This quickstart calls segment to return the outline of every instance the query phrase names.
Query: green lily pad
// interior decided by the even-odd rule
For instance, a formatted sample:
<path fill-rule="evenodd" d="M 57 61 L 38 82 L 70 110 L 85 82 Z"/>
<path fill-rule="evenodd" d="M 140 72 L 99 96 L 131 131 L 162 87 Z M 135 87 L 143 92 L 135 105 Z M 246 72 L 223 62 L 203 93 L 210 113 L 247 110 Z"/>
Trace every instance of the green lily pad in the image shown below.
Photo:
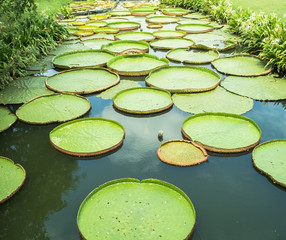
<path fill-rule="evenodd" d="M 234 49 L 236 46 L 236 42 L 231 40 L 226 40 L 228 41 L 208 41 L 197 43 L 194 44 L 193 47 L 194 48 L 206 50 L 216 50 L 221 52 L 222 51 L 226 51 L 232 49 Z"/>
<path fill-rule="evenodd" d="M 116 56 L 112 53 L 107 51 L 101 50 L 81 50 L 77 51 L 73 51 L 64 53 L 57 56 L 53 59 L 53 62 L 54 66 L 59 68 L 66 69 L 77 68 L 94 67 L 98 67 L 103 66 L 110 60 Z"/>
<path fill-rule="evenodd" d="M 145 27 L 152 29 L 159 29 L 163 27 L 164 26 L 158 23 L 152 23 L 150 24 L 149 24 Z"/>
<path fill-rule="evenodd" d="M 83 69 L 69 70 L 57 73 L 51 76 L 46 79 L 46 86 L 50 89 L 57 92 L 62 92 L 82 94 L 87 94 L 102 91 L 107 89 L 119 83 L 120 79 L 118 75 L 104 68 L 87 68 Z"/>
<path fill-rule="evenodd" d="M 125 10 L 121 11 L 115 10 L 114 11 L 110 11 L 109 14 L 113 16 L 128 16 L 132 14 L 128 11 L 123 11 Z"/>
<path fill-rule="evenodd" d="M 139 9 L 135 10 L 130 10 L 131 14 L 131 15 L 136 16 L 147 16 L 151 14 L 155 14 L 155 10 L 149 9 L 150 10 L 146 9 L 148 10 L 142 9 Z"/>
<path fill-rule="evenodd" d="M 266 67 L 266 64 L 259 58 L 255 56 L 249 55 L 235 55 L 233 56 L 221 58 L 218 59 L 213 61 L 212 64 L 218 71 L 223 73 L 226 74 L 238 76 L 254 76 L 265 75 L 271 72 L 272 69 L 270 67 Z"/>
<path fill-rule="evenodd" d="M 153 23 L 161 23 L 165 24 L 170 23 L 175 23 L 179 21 L 180 19 L 178 17 L 168 16 L 151 16 L 146 18 L 146 22 Z"/>
<path fill-rule="evenodd" d="M 94 25 L 83 25 L 85 26 L 81 26 L 77 27 L 78 30 L 85 31 L 89 31 L 93 33 L 94 35 L 94 29 L 100 28 L 98 26 Z M 75 33 L 74 35 L 76 35 Z M 107 23 L 106 24 L 107 26 Z"/>
<path fill-rule="evenodd" d="M 185 9 L 179 8 L 165 8 L 164 10 L 163 8 L 161 12 L 165 15 L 181 16 L 186 15 L 190 12 L 189 11 Z"/>
<path fill-rule="evenodd" d="M 183 48 L 189 48 L 195 43 L 192 41 L 187 39 L 181 38 L 162 38 L 162 39 L 151 41 L 150 44 L 151 47 L 157 49 L 166 49 Z"/>
<path fill-rule="evenodd" d="M 110 18 L 106 20 L 105 21 L 105 22 L 110 23 L 116 22 L 121 21 L 119 22 L 126 21 L 130 21 L 126 18 L 117 17 L 113 17 L 111 18 Z"/>
<path fill-rule="evenodd" d="M 26 173 L 23 167 L 19 164 L 14 164 L 14 162 L 10 159 L 4 157 L 0 157 L 0 204 L 4 202 L 14 195 L 22 186 L 24 182 L 26 177 Z"/>
<path fill-rule="evenodd" d="M 110 17 L 107 15 L 96 15 L 88 17 L 91 19 L 89 20 L 93 20 L 98 21 L 107 19 Z"/>
<path fill-rule="evenodd" d="M 17 118 L 14 114 L 9 111 L 11 110 L 1 107 L 0 108 L 0 120 L 1 118 L 0 125 L 0 133 L 4 131 L 10 127 L 17 119 Z"/>
<path fill-rule="evenodd" d="M 155 38 L 152 33 L 146 32 L 123 32 L 115 35 L 115 39 L 118 40 L 128 40 L 145 41 L 151 41 L 155 39 Z"/>
<path fill-rule="evenodd" d="M 26 102 L 38 96 L 51 94 L 54 92 L 47 89 L 44 82 L 46 78 L 47 77 L 40 77 L 31 76 L 27 77 L 24 77 L 17 80 L 15 80 L 7 85 L 4 89 L 0 91 L 0 104 L 18 104 Z"/>
<path fill-rule="evenodd" d="M 147 179 L 140 181 L 136 179 L 118 179 L 104 184 L 93 190 L 85 199 L 80 206 L 77 217 L 77 224 L 81 235 L 86 239 L 135 239 L 139 237 L 141 239 L 188 239 L 193 231 L 195 223 L 195 210 L 192 203 L 185 193 L 176 187 L 168 183 L 154 179 Z"/>
<path fill-rule="evenodd" d="M 85 98 L 80 96 L 69 94 L 53 94 L 51 95 L 41 96 L 33 99 L 23 105 L 16 111 L 16 115 L 18 119 L 24 122 L 32 124 L 47 124 L 55 122 L 63 122 L 77 118 L 82 116 L 90 110 L 91 106 L 90 102 Z"/>
<path fill-rule="evenodd" d="M 197 92 L 208 91 L 213 89 L 219 85 L 221 77 L 213 71 L 207 68 L 202 67 L 180 66 L 168 66 L 166 67 L 162 67 L 158 69 L 152 71 L 149 75 L 145 80 L 147 85 L 150 86 L 169 91 L 172 93 L 178 93 Z"/>
<path fill-rule="evenodd" d="M 104 27 L 100 28 L 94 29 L 94 32 L 97 33 L 102 33 L 111 34 L 115 34 L 119 32 L 120 30 L 120 29 L 112 27 Z"/>
<path fill-rule="evenodd" d="M 112 52 L 116 54 L 119 54 L 127 50 L 137 50 L 141 52 L 141 53 L 145 53 L 149 51 L 149 44 L 143 41 L 131 40 L 118 40 L 102 46 L 101 48 L 102 50 L 106 50 Z"/>
<path fill-rule="evenodd" d="M 53 57 L 54 56 L 46 56 L 44 57 L 43 57 L 39 60 L 34 63 L 26 68 L 30 71 L 43 72 L 45 70 L 52 69 L 53 67 L 52 61 Z"/>
<path fill-rule="evenodd" d="M 57 55 L 65 53 L 71 51 L 80 50 L 84 50 L 91 49 L 87 47 L 80 43 L 77 44 L 63 44 L 56 48 L 56 49 L 49 52 L 49 55 Z"/>
<path fill-rule="evenodd" d="M 267 76 L 251 77 L 243 77 L 229 76 L 225 78 L 221 85 L 229 91 L 240 95 L 245 96 L 252 98 L 256 100 L 281 100 L 286 99 L 286 78 L 275 78 L 272 74 Z"/>
<path fill-rule="evenodd" d="M 286 153 L 286 139 L 281 140 L 275 140 L 263 143 L 254 148 L 252 155 L 253 164 L 255 168 L 256 168 L 260 171 L 265 174 L 276 183 L 286 188 L 286 157 L 285 159 Z"/>
<path fill-rule="evenodd" d="M 240 96 L 227 91 L 223 88 L 218 86 L 213 90 L 205 92 L 200 93 L 184 94 L 174 94 L 173 97 L 174 104 L 183 111 L 196 114 L 196 113 L 211 112 L 221 112 L 238 114 L 242 114 L 252 109 L 253 107 L 253 100 L 249 98 Z"/>
<path fill-rule="evenodd" d="M 185 18 L 192 19 L 203 19 L 208 17 L 208 16 L 198 13 L 192 13 L 190 14 L 182 16 Z"/>
<path fill-rule="evenodd" d="M 91 22 L 86 24 L 85 26 L 90 26 L 105 27 L 108 23 L 105 21 L 93 21 Z"/>
<path fill-rule="evenodd" d="M 166 56 L 169 60 L 181 62 L 195 64 L 204 64 L 209 63 L 218 58 L 219 57 L 219 53 L 216 51 L 190 50 L 183 48 L 175 48 L 177 49 L 170 50 L 167 54 Z"/>
<path fill-rule="evenodd" d="M 183 31 L 167 30 L 157 30 L 159 31 L 154 31 L 153 34 L 156 38 L 181 38 L 185 36 L 187 34 Z"/>
<path fill-rule="evenodd" d="M 225 41 L 226 39 L 225 37 L 216 33 L 212 32 L 206 32 L 208 33 L 192 34 L 188 34 L 183 38 L 186 38 L 192 40 L 197 44 L 204 42 L 215 41 Z"/>
<path fill-rule="evenodd" d="M 228 153 L 232 153 L 241 152 L 249 150 L 254 147 L 259 143 L 261 136 L 261 131 L 254 121 L 246 117 L 234 114 L 220 113 L 200 113 L 189 117 L 183 122 L 182 127 L 182 131 L 183 135 L 189 139 L 197 142 L 202 145 L 205 149 L 216 152 Z"/>
<path fill-rule="evenodd" d="M 201 24 L 180 24 L 176 26 L 176 30 L 186 31 L 184 32 L 188 33 L 201 33 L 210 32 L 214 30 L 213 26 L 209 25 Z"/>
<path fill-rule="evenodd" d="M 203 162 L 207 161 L 208 157 L 208 155 L 205 150 L 200 146 L 195 143 L 195 142 L 183 140 L 170 140 L 161 144 L 157 152 L 157 154 L 160 160 L 164 162 L 172 165 L 181 166 L 190 166 L 200 164 Z"/>
<path fill-rule="evenodd" d="M 115 95 L 113 99 L 113 103 L 114 107 L 122 111 L 130 113 L 139 114 L 147 114 L 159 112 L 170 108 L 173 104 L 170 92 L 158 89 L 143 87 L 138 87 L 140 88 L 135 88 L 124 90 Z"/>
<path fill-rule="evenodd" d="M 100 94 L 97 96 L 100 97 L 103 99 L 111 99 L 118 93 L 123 90 L 129 89 L 132 88 L 137 88 L 142 86 L 137 82 L 129 80 L 120 80 L 120 83 L 104 91 Z"/>
<path fill-rule="evenodd" d="M 91 156 L 98 155 L 109 152 L 117 148 L 122 145 L 124 136 L 125 135 L 123 126 L 117 122 L 112 120 L 100 118 L 86 118 L 70 121 L 60 125 L 53 129 L 50 133 L 50 140 L 52 145 L 57 149 L 67 154 L 78 156 Z"/>
<path fill-rule="evenodd" d="M 110 60 L 107 64 L 108 67 L 121 75 L 137 76 L 141 76 L 146 75 L 151 71 L 159 67 L 168 65 L 169 61 L 167 59 L 163 58 L 159 59 L 159 58 L 153 55 L 145 53 L 141 54 L 137 54 L 135 55 L 129 54 L 125 54 L 114 58 Z"/>
<path fill-rule="evenodd" d="M 140 28 L 141 24 L 136 22 L 128 21 L 124 21 L 122 22 L 118 22 L 108 23 L 109 28 L 110 27 L 117 28 L 120 30 L 132 30 Z"/>
<path fill-rule="evenodd" d="M 82 44 L 88 47 L 89 48 L 98 50 L 101 49 L 101 46 L 109 43 L 113 42 L 113 40 L 105 39 L 92 39 L 88 40 L 82 41 Z"/>
<path fill-rule="evenodd" d="M 87 37 L 82 37 L 81 40 L 83 42 L 87 40 L 102 39 L 114 40 L 114 36 L 113 34 L 100 33 Z"/>
<path fill-rule="evenodd" d="M 92 30 L 93 31 L 83 30 L 80 30 L 76 31 L 72 34 L 79 37 L 85 37 L 94 35 L 94 31 Z"/>

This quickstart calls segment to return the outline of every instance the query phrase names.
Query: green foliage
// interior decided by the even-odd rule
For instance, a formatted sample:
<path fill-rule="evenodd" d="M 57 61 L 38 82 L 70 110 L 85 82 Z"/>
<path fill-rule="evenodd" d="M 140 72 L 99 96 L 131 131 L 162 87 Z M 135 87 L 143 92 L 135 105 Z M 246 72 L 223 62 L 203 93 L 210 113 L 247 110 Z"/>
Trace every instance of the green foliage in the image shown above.
<path fill-rule="evenodd" d="M 1 88 L 16 78 L 25 75 L 26 71 L 27 65 L 33 63 L 42 54 L 46 55 L 50 49 L 55 47 L 60 40 L 67 34 L 66 30 L 62 27 L 58 25 L 52 16 L 45 16 L 41 15 L 36 12 L 36 7 L 33 0 L 16 0 L 12 1 L 8 0 L 3 0 L 0 5 L 0 50 L 1 48 L 0 57 L 0 88 Z"/>
<path fill-rule="evenodd" d="M 194 10 L 209 15 L 212 19 L 217 21 L 220 23 L 228 23 L 228 30 L 233 33 L 241 36 L 243 40 L 241 44 L 244 50 L 253 54 L 259 55 L 262 59 L 268 61 L 267 65 L 272 67 L 281 76 L 286 75 L 286 28 L 285 19 L 279 19 L 275 14 L 267 15 L 262 12 L 256 13 L 248 9 L 246 10 L 240 8 L 234 9 L 230 1 L 228 0 L 161 0 L 161 3 L 177 7 L 182 7 Z"/>

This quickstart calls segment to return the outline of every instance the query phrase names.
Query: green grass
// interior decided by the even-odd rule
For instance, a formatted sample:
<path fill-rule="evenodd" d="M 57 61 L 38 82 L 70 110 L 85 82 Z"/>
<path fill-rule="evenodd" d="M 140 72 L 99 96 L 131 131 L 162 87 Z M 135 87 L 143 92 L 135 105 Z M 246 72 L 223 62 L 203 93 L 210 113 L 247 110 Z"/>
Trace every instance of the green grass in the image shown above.
<path fill-rule="evenodd" d="M 284 0 L 231 0 L 234 8 L 241 7 L 245 9 L 249 8 L 249 9 L 257 12 L 262 11 L 266 13 L 267 14 L 275 13 L 277 16 L 282 17 L 283 17 L 284 14 L 286 14 L 286 1 Z"/>
<path fill-rule="evenodd" d="M 60 11 L 60 8 L 64 5 L 72 1 L 73 0 L 35 0 L 35 2 L 37 6 L 37 11 L 40 13 L 44 12 L 45 13 L 51 15 L 49 14 L 54 14 Z"/>

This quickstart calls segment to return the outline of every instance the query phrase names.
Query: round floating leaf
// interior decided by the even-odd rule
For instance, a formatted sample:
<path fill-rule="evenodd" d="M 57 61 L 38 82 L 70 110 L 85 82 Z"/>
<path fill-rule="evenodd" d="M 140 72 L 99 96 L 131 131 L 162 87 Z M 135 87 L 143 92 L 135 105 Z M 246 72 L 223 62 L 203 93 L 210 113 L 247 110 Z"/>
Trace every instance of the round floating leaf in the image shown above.
<path fill-rule="evenodd" d="M 94 32 L 92 31 L 82 30 L 80 31 L 76 31 L 72 34 L 79 37 L 85 37 L 89 36 L 94 35 Z"/>
<path fill-rule="evenodd" d="M 134 81 L 128 80 L 120 80 L 120 83 L 106 90 L 97 96 L 100 97 L 103 99 L 112 99 L 115 95 L 121 91 L 126 89 L 142 87 L 139 83 Z"/>
<path fill-rule="evenodd" d="M 110 27 L 104 27 L 100 28 L 94 29 L 94 32 L 97 33 L 101 33 L 114 34 L 118 33 L 120 30 L 121 29 Z"/>
<path fill-rule="evenodd" d="M 128 11 L 110 11 L 109 14 L 113 16 L 128 16 L 132 14 Z"/>
<path fill-rule="evenodd" d="M 107 51 L 101 50 L 81 50 L 77 51 L 73 51 L 61 54 L 57 56 L 53 59 L 53 62 L 54 66 L 59 68 L 66 69 L 77 68 L 94 67 L 98 67 L 103 66 L 111 59 L 115 56 L 113 53 Z"/>
<path fill-rule="evenodd" d="M 222 35 L 220 35 L 216 33 L 212 32 L 207 32 L 209 33 L 193 34 L 188 34 L 183 38 L 186 38 L 192 40 L 197 44 L 201 43 L 201 42 L 218 41 L 224 41 L 227 39 Z"/>
<path fill-rule="evenodd" d="M 235 42 L 231 40 L 226 40 L 228 41 L 208 41 L 197 43 L 194 44 L 193 47 L 194 48 L 206 50 L 211 50 L 226 51 L 232 49 L 234 49 L 236 46 L 236 42 Z"/>
<path fill-rule="evenodd" d="M 192 203 L 185 193 L 176 187 L 168 183 L 154 179 L 147 179 L 140 181 L 136 179 L 119 179 L 103 184 L 91 192 L 82 203 L 79 209 L 77 217 L 77 223 L 81 236 L 85 239 L 105 239 L 107 235 L 111 239 L 135 239 L 139 237 L 141 239 L 188 239 L 193 231 L 195 223 L 195 210 Z"/>
<path fill-rule="evenodd" d="M 27 77 L 21 78 L 19 80 L 15 80 L 7 85 L 4 89 L 0 91 L 0 104 L 18 104 L 26 102 L 38 96 L 51 94 L 54 92 L 49 90 L 45 87 L 45 86 L 44 82 L 46 78 L 47 77 L 40 77 L 31 76 Z"/>
<path fill-rule="evenodd" d="M 121 30 L 130 30 L 137 29 L 141 26 L 140 23 L 129 21 L 125 21 L 121 22 L 117 22 L 109 23 L 108 24 L 109 27 L 117 28 Z"/>
<path fill-rule="evenodd" d="M 281 140 L 275 140 L 263 143 L 258 146 L 253 150 L 252 157 L 253 163 L 255 167 L 260 171 L 265 174 L 276 183 L 286 188 L 286 157 L 285 159 L 286 153 L 286 139 Z"/>
<path fill-rule="evenodd" d="M 20 189 L 24 182 L 26 177 L 26 173 L 23 167 L 19 164 L 14 164 L 14 162 L 10 159 L 4 157 L 0 157 L 0 203 L 4 202 L 11 197 Z"/>
<path fill-rule="evenodd" d="M 139 54 L 133 55 L 127 54 L 116 57 L 110 60 L 107 64 L 108 67 L 121 75 L 139 76 L 146 75 L 151 71 L 159 67 L 168 65 L 168 60 L 164 58 L 159 59 L 159 58 L 153 55 L 145 53 L 141 54 Z"/>
<path fill-rule="evenodd" d="M 85 26 L 88 26 L 86 27 L 91 26 L 104 27 L 108 24 L 107 23 L 106 21 L 93 21 L 91 22 L 86 24 Z"/>
<path fill-rule="evenodd" d="M 220 113 L 200 113 L 189 117 L 183 122 L 182 127 L 182 132 L 184 136 L 203 145 L 205 149 L 216 152 L 229 153 L 241 152 L 246 151 L 254 147 L 259 143 L 261 135 L 261 131 L 254 121 L 246 117 L 234 114 Z"/>
<path fill-rule="evenodd" d="M 174 104 L 183 111 L 196 114 L 196 113 L 211 112 L 221 112 L 238 114 L 242 114 L 252 109 L 253 107 L 253 100 L 249 98 L 239 96 L 235 94 L 229 92 L 222 88 L 218 86 L 213 90 L 205 92 L 200 93 L 184 94 L 174 94 L 173 97 Z"/>
<path fill-rule="evenodd" d="M 71 155 L 80 156 L 92 156 L 101 154 L 109 152 L 119 147 L 123 143 L 123 139 L 125 134 L 122 125 L 115 121 L 107 119 L 99 118 L 86 118 L 75 120 L 62 124 L 55 128 L 50 132 L 50 140 L 53 146 L 60 151 Z"/>
<path fill-rule="evenodd" d="M 110 17 L 106 15 L 94 15 L 96 16 L 92 16 L 88 17 L 91 19 L 89 20 L 94 20 L 98 21 L 107 19 Z"/>
<path fill-rule="evenodd" d="M 247 55 L 233 55 L 235 56 L 223 57 L 225 58 L 220 58 L 212 62 L 212 64 L 218 71 L 223 73 L 226 74 L 240 76 L 255 76 L 264 75 L 268 74 L 272 70 L 270 67 L 266 67 L 266 64 L 259 58 L 255 56 Z"/>
<path fill-rule="evenodd" d="M 79 43 L 77 44 L 63 44 L 55 49 L 55 50 L 50 51 L 49 54 L 52 55 L 57 55 L 71 51 L 80 50 L 84 50 L 89 49 L 88 47 L 83 45 L 84 44 Z"/>
<path fill-rule="evenodd" d="M 0 125 L 0 132 L 2 132 L 10 127 L 17 119 L 17 118 L 14 114 L 9 111 L 11 110 L 1 107 L 0 108 L 0 120 L 1 118 Z"/>
<path fill-rule="evenodd" d="M 133 10 L 129 11 L 131 12 L 131 15 L 136 16 L 147 16 L 151 14 L 155 14 L 155 11 L 150 9 L 148 10 L 141 9 L 143 10 L 138 9 L 137 10 Z"/>
<path fill-rule="evenodd" d="M 207 68 L 201 67 L 179 66 L 170 66 L 172 67 L 166 66 L 168 67 L 162 67 L 158 69 L 152 71 L 149 75 L 145 80 L 147 85 L 169 91 L 172 93 L 176 93 L 197 92 L 207 91 L 213 89 L 219 85 L 220 81 L 220 76 L 213 71 Z"/>
<path fill-rule="evenodd" d="M 104 21 L 108 23 L 109 23 L 121 21 L 121 22 L 124 21 L 130 21 L 126 18 L 112 17 L 114 18 L 111 18 Z"/>
<path fill-rule="evenodd" d="M 183 48 L 177 48 L 172 50 L 171 50 L 167 53 L 166 57 L 170 60 L 187 63 L 196 64 L 204 64 L 209 63 L 218 58 L 219 57 L 219 53 L 216 51 L 206 51 L 200 50 L 202 51 L 194 50 L 190 50 Z"/>
<path fill-rule="evenodd" d="M 84 68 L 86 69 L 69 70 L 62 72 L 57 73 L 51 76 L 46 79 L 46 84 L 48 88 L 54 91 L 59 92 L 64 92 L 82 94 L 86 94 L 105 90 L 119 83 L 119 76 L 115 73 L 112 72 L 107 69 L 103 68 Z"/>
<path fill-rule="evenodd" d="M 101 50 L 106 50 L 112 52 L 116 54 L 119 54 L 127 50 L 137 50 L 141 52 L 141 53 L 145 53 L 149 51 L 149 44 L 143 41 L 129 40 L 119 40 L 102 46 Z"/>
<path fill-rule="evenodd" d="M 155 40 L 149 43 L 152 48 L 159 49 L 166 49 L 183 48 L 189 48 L 195 43 L 192 41 L 187 39 L 181 38 L 162 38 L 164 39 Z"/>
<path fill-rule="evenodd" d="M 118 109 L 125 112 L 139 114 L 148 114 L 158 112 L 165 110 L 169 108 L 173 105 L 172 99 L 170 93 L 166 91 L 152 88 L 142 87 L 138 87 L 140 88 L 135 88 L 124 90 L 115 95 L 113 99 L 113 105 Z"/>
<path fill-rule="evenodd" d="M 89 111 L 91 106 L 90 102 L 86 98 L 79 96 L 68 94 L 51 94 L 53 95 L 41 96 L 33 99 L 23 105 L 16 111 L 16 115 L 18 119 L 24 122 L 32 124 L 46 124 L 56 122 L 63 122 L 77 118 L 83 115 Z"/>
<path fill-rule="evenodd" d="M 179 8 L 164 8 L 166 9 L 162 9 L 162 13 L 166 15 L 171 15 L 178 16 L 187 15 L 189 11 L 185 9 Z"/>
<path fill-rule="evenodd" d="M 145 41 L 151 41 L 155 39 L 155 38 L 152 33 L 146 32 L 123 32 L 115 35 L 115 39 L 118 40 L 128 40 Z"/>
<path fill-rule="evenodd" d="M 183 31 L 167 30 L 160 30 L 158 31 L 154 31 L 153 34 L 156 38 L 181 38 L 185 36 L 187 34 Z"/>
<path fill-rule="evenodd" d="M 154 24 L 149 24 L 148 23 L 147 28 L 154 29 L 158 29 L 163 27 L 164 26 L 158 23 L 152 23 Z"/>
<path fill-rule="evenodd" d="M 200 33 L 209 32 L 214 30 L 213 26 L 209 25 L 201 24 L 180 24 L 176 26 L 176 30 L 179 30 L 184 31 L 188 33 Z"/>
<path fill-rule="evenodd" d="M 184 18 L 195 19 L 203 19 L 209 17 L 207 16 L 202 14 L 196 13 L 193 13 L 183 16 Z"/>
<path fill-rule="evenodd" d="M 271 75 L 266 76 L 254 77 L 241 77 L 229 76 L 225 78 L 223 82 L 221 82 L 221 86 L 234 93 L 252 98 L 256 100 L 281 100 L 286 99 L 286 78 L 276 78 Z"/>
<path fill-rule="evenodd" d="M 83 25 L 85 26 L 81 26 L 77 27 L 78 30 L 83 31 L 89 31 L 93 33 L 94 35 L 94 29 L 100 28 L 98 26 L 94 25 Z M 77 32 L 75 32 L 74 35 L 77 35 L 75 33 Z M 84 37 L 83 35 L 82 37 Z"/>
<path fill-rule="evenodd" d="M 83 44 L 89 48 L 98 50 L 101 49 L 101 46 L 109 43 L 113 42 L 113 40 L 103 39 L 93 39 L 89 40 L 86 40 L 82 42 Z"/>
<path fill-rule="evenodd" d="M 89 40 L 102 39 L 114 40 L 114 38 L 113 34 L 100 33 L 87 37 L 83 37 L 82 36 L 81 41 L 84 41 L 82 42 L 83 44 L 85 40 Z"/>
<path fill-rule="evenodd" d="M 168 23 L 174 23 L 179 21 L 180 19 L 178 17 L 168 16 L 151 16 L 146 18 L 146 22 L 153 23 L 158 23 L 156 24 L 161 23 L 165 24 Z"/>
<path fill-rule="evenodd" d="M 208 155 L 204 149 L 202 147 L 191 141 L 181 140 L 171 140 L 161 144 L 157 152 L 157 154 L 160 160 L 164 162 L 172 165 L 183 166 L 190 166 L 199 164 L 208 160 Z"/>

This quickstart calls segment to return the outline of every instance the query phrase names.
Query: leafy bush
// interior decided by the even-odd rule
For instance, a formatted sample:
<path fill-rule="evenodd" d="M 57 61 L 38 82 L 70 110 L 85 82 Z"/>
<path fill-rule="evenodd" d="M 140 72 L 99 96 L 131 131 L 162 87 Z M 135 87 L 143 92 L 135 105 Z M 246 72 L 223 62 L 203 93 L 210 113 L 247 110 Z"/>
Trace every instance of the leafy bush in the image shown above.
<path fill-rule="evenodd" d="M 27 66 L 32 63 L 43 54 L 46 55 L 50 49 L 55 47 L 60 40 L 64 38 L 67 34 L 66 30 L 61 26 L 57 24 L 53 17 L 41 15 L 36 12 L 36 7 L 33 0 L 16 0 L 12 1 L 8 0 L 3 0 L 0 4 L 0 47 L 1 51 L 0 56 L 0 89 L 17 77 L 25 75 Z"/>
<path fill-rule="evenodd" d="M 167 4 L 178 7 L 182 7 L 195 10 L 209 15 L 212 19 L 222 23 L 228 23 L 228 30 L 233 33 L 241 36 L 243 40 L 241 44 L 244 49 L 250 53 L 258 55 L 263 59 L 267 61 L 270 66 L 282 76 L 286 74 L 286 30 L 285 19 L 279 19 L 275 14 L 267 15 L 262 12 L 258 13 L 248 10 L 244 10 L 240 8 L 234 10 L 229 0 L 161 0 L 161 3 Z"/>

